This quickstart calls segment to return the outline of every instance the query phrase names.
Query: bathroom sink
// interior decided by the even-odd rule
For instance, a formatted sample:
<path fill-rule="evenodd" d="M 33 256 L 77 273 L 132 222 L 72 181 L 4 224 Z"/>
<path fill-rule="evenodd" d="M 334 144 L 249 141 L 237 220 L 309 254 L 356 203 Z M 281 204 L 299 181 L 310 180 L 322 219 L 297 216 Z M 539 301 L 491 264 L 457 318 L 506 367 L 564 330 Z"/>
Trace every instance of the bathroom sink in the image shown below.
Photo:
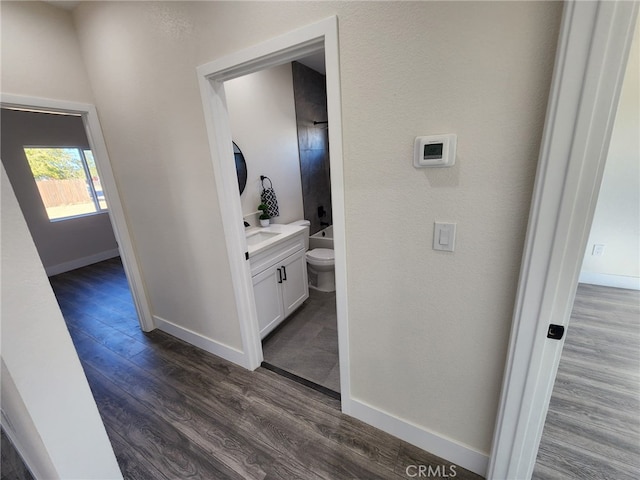
<path fill-rule="evenodd" d="M 256 245 L 263 242 L 273 239 L 273 238 L 282 234 L 281 232 L 258 231 L 254 233 L 247 235 L 247 245 L 250 246 Z"/>
<path fill-rule="evenodd" d="M 269 249 L 274 246 L 278 245 L 294 236 L 299 235 L 306 231 L 304 227 L 284 224 L 272 224 L 267 227 L 250 227 L 245 230 L 246 239 L 248 254 L 252 258 L 264 251 Z"/>

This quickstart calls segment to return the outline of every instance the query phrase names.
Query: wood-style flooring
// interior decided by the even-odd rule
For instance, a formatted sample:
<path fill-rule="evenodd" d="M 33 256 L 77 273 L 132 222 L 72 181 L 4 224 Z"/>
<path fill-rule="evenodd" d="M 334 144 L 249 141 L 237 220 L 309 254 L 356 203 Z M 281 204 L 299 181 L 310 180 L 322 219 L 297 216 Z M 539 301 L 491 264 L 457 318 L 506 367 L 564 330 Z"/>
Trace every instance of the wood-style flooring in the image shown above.
<path fill-rule="evenodd" d="M 598 479 L 635 480 L 640 478 L 640 292 L 579 284 L 540 446 L 533 478 L 541 480 Z"/>
<path fill-rule="evenodd" d="M 338 347 L 337 321 L 335 293 L 322 292 L 310 289 L 310 295 L 303 305 L 280 326 L 264 339 L 263 344 L 264 361 L 281 369 L 335 392 L 340 392 L 339 362 Z"/>
<path fill-rule="evenodd" d="M 0 455 L 1 453 L 0 473 L 0 480 L 33 480 L 33 477 L 27 468 L 19 454 L 2 428 L 1 432 Z"/>
<path fill-rule="evenodd" d="M 115 259 L 50 278 L 123 474 L 128 479 L 368 479 L 408 479 L 406 468 L 410 465 L 424 465 L 451 474 L 450 463 L 341 413 L 338 401 L 262 368 L 250 372 L 157 330 L 147 334 L 140 331 L 120 262 Z M 480 479 L 477 475 L 456 466 L 456 479 Z"/>

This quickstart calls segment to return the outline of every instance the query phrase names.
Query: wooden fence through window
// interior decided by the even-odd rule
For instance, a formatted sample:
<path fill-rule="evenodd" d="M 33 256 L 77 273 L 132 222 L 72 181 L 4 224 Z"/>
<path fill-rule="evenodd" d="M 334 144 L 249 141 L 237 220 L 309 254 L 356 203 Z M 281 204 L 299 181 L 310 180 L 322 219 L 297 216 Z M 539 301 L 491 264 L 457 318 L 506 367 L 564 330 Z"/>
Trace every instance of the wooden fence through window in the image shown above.
<path fill-rule="evenodd" d="M 42 199 L 46 208 L 67 205 L 82 204 L 92 202 L 88 189 L 87 182 L 83 179 L 66 179 L 64 180 L 40 180 L 36 181 Z"/>

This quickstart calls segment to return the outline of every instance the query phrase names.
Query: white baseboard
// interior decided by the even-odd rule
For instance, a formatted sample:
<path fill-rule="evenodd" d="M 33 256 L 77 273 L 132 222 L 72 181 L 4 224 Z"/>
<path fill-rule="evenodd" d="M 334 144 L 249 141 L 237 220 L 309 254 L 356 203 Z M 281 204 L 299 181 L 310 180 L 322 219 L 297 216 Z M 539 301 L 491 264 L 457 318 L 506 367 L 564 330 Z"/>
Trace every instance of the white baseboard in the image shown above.
<path fill-rule="evenodd" d="M 584 271 L 580 273 L 579 282 L 587 284 L 625 289 L 640 290 L 640 277 L 623 276 L 617 275 L 603 274 Z"/>
<path fill-rule="evenodd" d="M 119 251 L 118 248 L 105 251 L 99 253 L 51 266 L 44 268 L 48 277 L 93 264 L 102 261 L 119 256 Z"/>
<path fill-rule="evenodd" d="M 183 327 L 175 324 L 161 317 L 154 315 L 155 324 L 157 328 L 180 339 L 206 351 L 243 367 L 249 369 L 247 356 L 241 351 L 234 348 L 215 341 L 200 334 Z"/>
<path fill-rule="evenodd" d="M 422 428 L 354 399 L 349 399 L 349 409 L 348 414 L 364 422 L 382 430 L 457 465 L 485 477 L 489 460 L 487 455 L 460 444 L 454 441 L 430 432 Z M 210 339 L 158 316 L 154 316 L 155 324 L 157 328 L 204 350 L 239 365 L 249 369 L 247 356 L 241 351 Z"/>
<path fill-rule="evenodd" d="M 460 444 L 452 440 L 428 431 L 418 426 L 375 408 L 355 399 L 350 400 L 350 415 L 358 419 L 422 449 L 484 477 L 487 472 L 489 459 L 487 455 Z"/>

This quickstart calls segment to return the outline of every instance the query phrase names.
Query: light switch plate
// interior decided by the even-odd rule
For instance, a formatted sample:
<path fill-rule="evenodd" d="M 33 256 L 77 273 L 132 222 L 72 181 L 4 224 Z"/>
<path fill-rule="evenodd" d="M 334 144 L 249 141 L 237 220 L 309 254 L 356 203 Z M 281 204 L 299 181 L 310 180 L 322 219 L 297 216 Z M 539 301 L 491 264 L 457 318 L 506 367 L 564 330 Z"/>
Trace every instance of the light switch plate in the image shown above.
<path fill-rule="evenodd" d="M 433 247 L 434 250 L 449 251 L 454 251 L 455 246 L 456 224 L 454 223 L 447 223 L 437 222 L 434 224 Z"/>

